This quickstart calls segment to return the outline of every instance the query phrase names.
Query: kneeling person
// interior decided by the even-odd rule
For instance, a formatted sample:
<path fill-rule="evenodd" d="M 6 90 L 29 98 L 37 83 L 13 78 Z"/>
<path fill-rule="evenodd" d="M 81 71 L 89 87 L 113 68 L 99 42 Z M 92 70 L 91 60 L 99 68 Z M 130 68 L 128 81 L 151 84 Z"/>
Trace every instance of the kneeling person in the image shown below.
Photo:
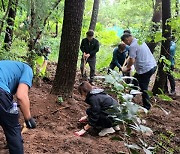
<path fill-rule="evenodd" d="M 104 112 L 109 109 L 112 105 L 117 105 L 118 103 L 117 101 L 107 94 L 105 93 L 103 89 L 94 89 L 89 83 L 85 81 L 78 87 L 78 90 L 81 95 L 85 97 L 85 102 L 91 106 L 86 110 L 86 112 L 87 116 L 83 117 L 80 121 L 82 120 L 84 121 L 86 119 L 88 123 L 88 124 L 83 127 L 85 128 L 78 132 L 75 132 L 75 135 L 82 136 L 86 131 L 92 127 L 96 128 L 100 128 L 102 129 L 99 134 L 99 136 L 105 136 L 106 134 L 113 133 L 116 131 L 114 130 L 119 130 L 119 127 L 113 125 L 114 122 L 109 118 L 107 113 Z"/>

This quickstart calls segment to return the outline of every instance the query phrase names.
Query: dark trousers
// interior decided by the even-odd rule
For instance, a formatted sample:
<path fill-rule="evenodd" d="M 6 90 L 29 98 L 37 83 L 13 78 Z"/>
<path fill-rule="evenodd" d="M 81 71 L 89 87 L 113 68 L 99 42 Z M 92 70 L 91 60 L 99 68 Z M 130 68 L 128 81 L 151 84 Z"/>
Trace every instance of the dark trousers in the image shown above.
<path fill-rule="evenodd" d="M 6 137 L 7 143 L 9 150 L 10 154 L 22 154 L 24 153 L 23 148 L 23 141 L 21 135 L 21 128 L 19 122 L 19 115 L 17 114 L 13 114 L 9 113 L 10 108 L 12 108 L 13 104 L 13 96 L 10 94 L 1 89 L 0 90 L 0 124 L 2 127 L 4 131 Z"/>
<path fill-rule="evenodd" d="M 172 72 L 167 72 L 167 76 L 164 88 L 165 92 L 168 92 L 168 81 L 169 79 L 171 90 L 171 92 L 174 92 L 175 90 L 175 80 L 172 74 L 170 73 Z M 174 70 L 174 66 L 171 66 L 171 71 L 173 71 Z"/>
<path fill-rule="evenodd" d="M 96 59 L 95 55 L 94 57 L 90 57 L 86 60 L 88 61 L 84 61 L 83 57 L 82 56 L 80 68 L 82 76 L 85 74 L 83 74 L 85 67 L 84 69 L 85 63 L 88 63 L 90 68 L 90 80 L 93 80 L 94 79 L 95 71 Z"/>
<path fill-rule="evenodd" d="M 138 81 L 139 82 L 134 84 L 137 85 L 139 84 L 139 86 L 141 89 L 142 93 L 143 107 L 144 107 L 149 110 L 151 107 L 149 99 L 149 95 L 147 94 L 146 90 L 148 90 L 148 86 L 150 81 L 151 76 L 155 73 L 157 67 L 152 68 L 150 71 L 149 71 L 145 73 L 141 74 L 134 73 L 136 74 L 134 76 Z"/>

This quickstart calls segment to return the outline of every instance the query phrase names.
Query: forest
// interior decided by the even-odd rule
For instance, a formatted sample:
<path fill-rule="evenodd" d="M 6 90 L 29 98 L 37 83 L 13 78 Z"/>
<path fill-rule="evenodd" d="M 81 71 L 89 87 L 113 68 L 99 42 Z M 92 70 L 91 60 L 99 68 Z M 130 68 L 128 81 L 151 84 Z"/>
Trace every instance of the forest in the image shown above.
<path fill-rule="evenodd" d="M 31 113 L 36 122 L 37 126 L 35 129 L 27 129 L 24 123 L 23 114 L 19 111 L 19 118 L 22 129 L 21 133 L 23 138 L 24 153 L 31 154 L 51 153 L 64 154 L 144 154 L 176 154 L 180 153 L 180 115 L 178 111 L 180 107 L 180 8 L 180 0 L 148 0 L 144 1 L 130 0 L 32 0 L 25 1 L 21 0 L 1 0 L 0 5 L 0 61 L 7 60 L 13 60 L 27 63 L 33 69 L 33 84 L 29 91 L 30 107 Z M 119 47 L 120 43 L 129 45 L 128 51 L 131 52 L 131 44 L 122 41 L 122 36 L 126 35 L 125 30 L 130 31 L 130 36 L 137 39 L 137 45 L 141 47 L 145 43 L 157 63 L 157 68 L 154 74 L 152 72 L 147 91 L 143 91 L 141 87 L 136 86 L 126 78 L 125 79 L 123 70 L 130 65 L 130 58 L 127 58 L 127 65 L 123 64 L 121 68 L 116 67 L 108 73 L 110 65 L 114 56 L 115 49 Z M 85 101 L 79 90 L 79 86 L 84 81 L 89 81 L 94 89 L 98 88 L 103 89 L 107 94 L 118 102 L 118 107 L 111 106 L 111 109 L 107 111 L 109 115 L 119 126 L 119 130 L 114 133 L 101 137 L 98 134 L 100 129 L 92 128 L 88 129 L 82 136 L 74 133 L 84 129 L 85 123 L 81 123 L 80 118 L 86 115 L 86 110 L 89 106 Z M 86 59 L 83 57 L 84 53 L 82 43 L 84 38 L 88 38 L 88 32 L 94 31 L 93 39 L 98 40 L 99 46 L 95 61 L 95 75 L 92 77 L 92 61 L 88 61 L 92 55 Z M 6 138 L 2 128 L 0 128 L 0 153 L 5 154 L 9 153 Z M 143 95 L 145 92 L 150 100 L 151 109 L 147 109 L 143 105 Z M 131 72 L 130 79 L 137 80 L 135 76 L 138 71 L 136 67 Z M 167 81 L 170 74 L 175 84 L 175 90 L 172 89 L 171 81 Z M 172 59 L 171 52 L 172 40 L 175 45 L 174 54 Z M 171 90 L 166 89 L 165 85 L 171 88 Z M 135 93 L 130 93 L 134 90 Z M 17 99 L 15 94 L 14 99 Z"/>

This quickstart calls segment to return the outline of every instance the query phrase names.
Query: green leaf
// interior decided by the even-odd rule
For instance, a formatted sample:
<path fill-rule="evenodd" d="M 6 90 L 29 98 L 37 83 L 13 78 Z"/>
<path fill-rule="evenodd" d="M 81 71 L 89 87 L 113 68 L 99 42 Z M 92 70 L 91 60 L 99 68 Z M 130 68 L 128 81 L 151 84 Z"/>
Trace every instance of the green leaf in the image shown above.
<path fill-rule="evenodd" d="M 164 94 L 160 94 L 156 96 L 159 96 L 157 97 L 164 101 L 170 101 L 174 100 L 170 97 Z"/>

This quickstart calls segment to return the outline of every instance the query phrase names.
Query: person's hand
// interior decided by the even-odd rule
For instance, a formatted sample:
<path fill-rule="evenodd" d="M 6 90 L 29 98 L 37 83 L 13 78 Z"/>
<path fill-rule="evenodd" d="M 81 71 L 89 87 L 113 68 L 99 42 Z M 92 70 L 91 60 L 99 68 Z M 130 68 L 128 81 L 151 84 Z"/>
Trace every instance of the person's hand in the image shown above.
<path fill-rule="evenodd" d="M 122 72 L 128 72 L 132 69 L 127 67 L 127 66 L 125 66 L 121 68 L 122 70 Z"/>
<path fill-rule="evenodd" d="M 27 128 L 31 129 L 36 128 L 36 123 L 34 119 L 33 118 L 29 118 L 31 119 L 25 120 L 26 126 Z"/>
<path fill-rule="evenodd" d="M 89 58 L 90 56 L 90 54 L 86 54 L 86 57 Z"/>
<path fill-rule="evenodd" d="M 76 136 L 83 136 L 86 132 L 86 130 L 84 129 L 81 130 L 74 133 Z"/>
<path fill-rule="evenodd" d="M 87 116 L 84 116 L 80 118 L 79 121 L 80 122 L 82 123 L 87 122 Z"/>

